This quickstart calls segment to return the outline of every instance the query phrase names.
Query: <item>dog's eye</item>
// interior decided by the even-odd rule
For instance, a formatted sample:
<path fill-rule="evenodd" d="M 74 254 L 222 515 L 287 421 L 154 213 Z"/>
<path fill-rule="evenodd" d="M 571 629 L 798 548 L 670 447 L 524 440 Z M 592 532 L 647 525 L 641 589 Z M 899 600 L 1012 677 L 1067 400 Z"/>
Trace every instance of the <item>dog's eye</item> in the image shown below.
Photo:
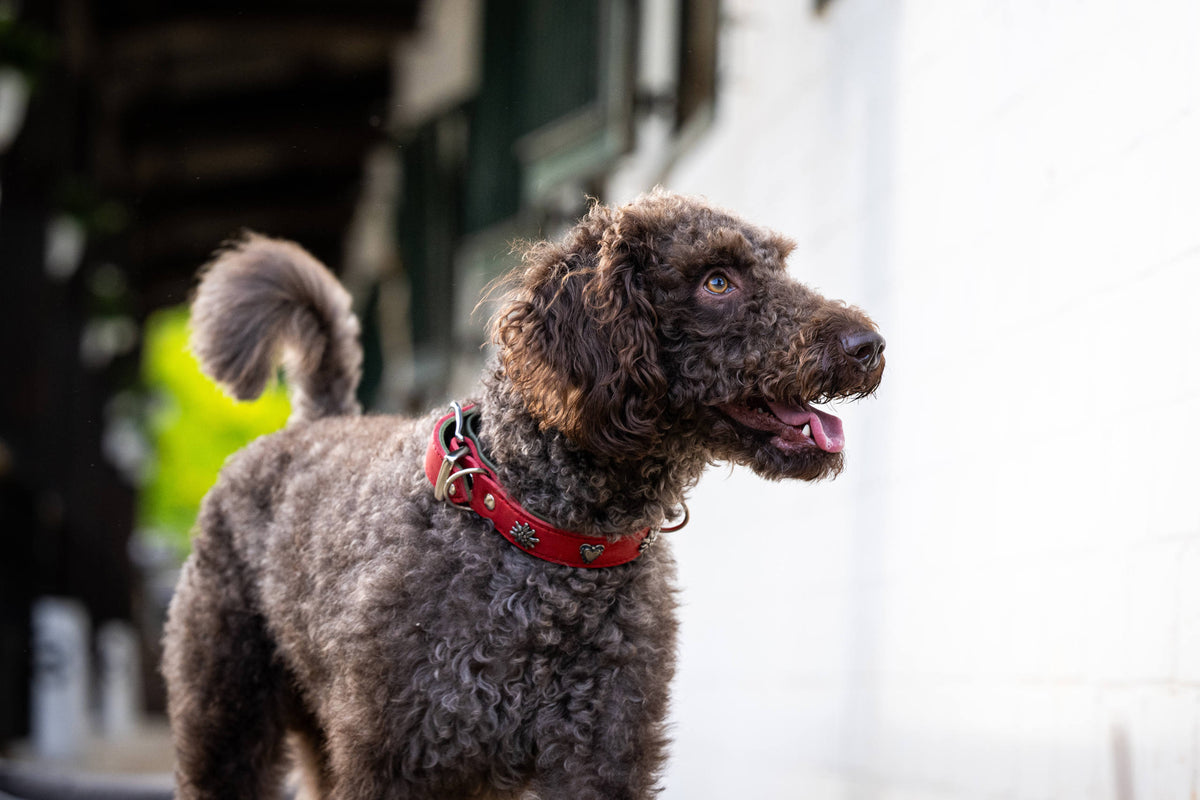
<path fill-rule="evenodd" d="M 715 273 L 707 278 L 704 284 L 705 291 L 717 295 L 722 295 L 727 293 L 733 288 L 731 283 L 727 277 L 719 273 Z"/>

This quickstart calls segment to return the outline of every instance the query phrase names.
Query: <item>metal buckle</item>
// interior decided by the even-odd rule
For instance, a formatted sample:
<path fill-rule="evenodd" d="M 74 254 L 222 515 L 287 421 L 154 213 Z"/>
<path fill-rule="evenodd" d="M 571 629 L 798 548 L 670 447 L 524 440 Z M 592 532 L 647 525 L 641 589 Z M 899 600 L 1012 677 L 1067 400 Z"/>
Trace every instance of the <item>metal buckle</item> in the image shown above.
<path fill-rule="evenodd" d="M 436 500 L 447 502 L 453 507 L 469 511 L 469 504 L 472 498 L 472 489 L 470 481 L 463 481 L 464 496 L 459 503 L 459 498 L 454 497 L 454 485 L 461 478 L 475 474 L 482 474 L 486 472 L 483 468 L 473 467 L 454 471 L 457 461 L 464 455 L 469 453 L 469 449 L 464 445 L 452 453 L 446 454 L 440 467 L 437 479 L 434 485 L 434 496 Z"/>
<path fill-rule="evenodd" d="M 458 459 L 470 451 L 465 445 L 452 452 L 444 455 L 434 487 L 434 498 L 440 501 L 448 500 L 448 485 L 454 480 L 451 476 Z"/>

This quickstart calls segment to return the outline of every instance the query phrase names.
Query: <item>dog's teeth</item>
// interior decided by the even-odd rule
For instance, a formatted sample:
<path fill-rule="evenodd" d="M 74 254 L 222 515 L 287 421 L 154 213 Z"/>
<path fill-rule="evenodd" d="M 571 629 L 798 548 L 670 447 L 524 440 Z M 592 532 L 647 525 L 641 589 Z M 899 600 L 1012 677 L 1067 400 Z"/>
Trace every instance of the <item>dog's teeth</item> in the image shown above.
<path fill-rule="evenodd" d="M 812 435 L 810 423 L 806 423 L 802 428 L 801 431 L 804 435 L 811 438 Z"/>

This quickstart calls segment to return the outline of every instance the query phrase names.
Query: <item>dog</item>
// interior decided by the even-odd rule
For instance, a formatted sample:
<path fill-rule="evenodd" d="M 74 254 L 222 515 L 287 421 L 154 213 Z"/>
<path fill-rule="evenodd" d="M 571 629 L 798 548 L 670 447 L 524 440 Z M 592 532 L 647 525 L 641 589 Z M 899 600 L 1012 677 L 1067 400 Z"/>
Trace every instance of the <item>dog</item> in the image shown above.
<path fill-rule="evenodd" d="M 685 497 L 711 462 L 743 464 L 768 479 L 830 479 L 843 469 L 845 437 L 841 420 L 820 403 L 874 394 L 884 373 L 884 340 L 864 311 L 819 295 L 786 273 L 791 241 L 697 199 L 657 190 L 619 208 L 596 205 L 561 241 L 532 243 L 501 288 L 506 300 L 490 327 L 495 349 L 475 400 L 414 419 L 362 414 L 355 396 L 362 360 L 350 298 L 324 266 L 295 244 L 250 234 L 218 254 L 203 272 L 192 306 L 192 346 L 206 373 L 240 399 L 258 396 L 282 359 L 291 388 L 294 414 L 282 431 L 258 439 L 230 458 L 201 506 L 193 548 L 169 611 L 164 661 L 180 798 L 277 797 L 293 751 L 307 796 L 342 800 L 390 798 L 644 799 L 657 794 L 668 741 L 664 721 L 675 660 L 674 565 L 660 531 L 686 514 Z"/>

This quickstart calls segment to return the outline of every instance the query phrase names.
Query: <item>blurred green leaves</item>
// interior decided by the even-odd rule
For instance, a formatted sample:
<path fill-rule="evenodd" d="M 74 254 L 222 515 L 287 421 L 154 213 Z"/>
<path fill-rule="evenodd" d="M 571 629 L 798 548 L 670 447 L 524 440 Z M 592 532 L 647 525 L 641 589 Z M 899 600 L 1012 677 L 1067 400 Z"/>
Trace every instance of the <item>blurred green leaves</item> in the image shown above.
<path fill-rule="evenodd" d="M 291 412 L 284 386 L 276 380 L 256 402 L 238 403 L 226 395 L 203 373 L 187 346 L 187 308 L 182 306 L 156 312 L 146 321 L 142 370 L 142 379 L 152 397 L 146 426 L 153 456 L 138 501 L 138 526 L 185 554 L 190 549 L 189 537 L 201 499 L 212 486 L 225 459 L 256 437 L 282 428 Z"/>

